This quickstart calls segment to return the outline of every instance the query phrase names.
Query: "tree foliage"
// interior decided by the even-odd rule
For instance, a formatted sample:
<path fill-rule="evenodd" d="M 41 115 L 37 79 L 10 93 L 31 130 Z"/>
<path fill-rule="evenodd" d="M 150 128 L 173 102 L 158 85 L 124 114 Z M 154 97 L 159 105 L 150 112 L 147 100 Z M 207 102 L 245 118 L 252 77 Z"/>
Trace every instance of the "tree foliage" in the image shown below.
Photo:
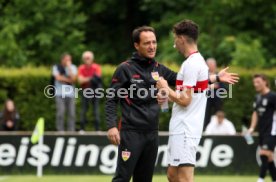
<path fill-rule="evenodd" d="M 37 65 L 44 64 L 48 65 L 57 62 L 60 54 L 64 52 L 71 52 L 78 63 L 82 51 L 87 49 L 95 51 L 96 60 L 100 63 L 109 63 L 116 64 L 128 58 L 133 50 L 131 38 L 131 32 L 135 27 L 143 25 L 151 25 L 156 29 L 159 45 L 157 60 L 168 62 L 182 59 L 173 48 L 173 39 L 171 33 L 172 26 L 177 22 L 186 18 L 192 19 L 199 24 L 201 33 L 199 40 L 199 48 L 204 57 L 216 57 L 220 66 L 230 64 L 248 67 L 245 63 L 251 62 L 253 58 L 256 64 L 260 67 L 270 67 L 276 64 L 276 53 L 274 49 L 274 43 L 276 39 L 276 20 L 276 2 L 272 0 L 223 0 L 204 0 L 200 1 L 178 0 L 173 1 L 161 0 L 115 0 L 33 0 L 0 0 L 0 65 L 19 66 L 29 63 Z"/>
<path fill-rule="evenodd" d="M 85 31 L 84 30 L 84 24 L 86 17 L 80 10 L 80 4 L 72 0 L 53 0 L 49 1 L 45 0 L 18 0 L 8 1 L 2 0 L 0 4 L 1 17 L 0 24 L 0 56 L 1 64 L 17 66 L 21 66 L 27 63 L 27 61 L 36 64 L 50 64 L 59 60 L 60 54 L 63 52 L 70 52 L 73 54 L 78 55 L 84 48 L 84 43 L 83 45 Z"/>

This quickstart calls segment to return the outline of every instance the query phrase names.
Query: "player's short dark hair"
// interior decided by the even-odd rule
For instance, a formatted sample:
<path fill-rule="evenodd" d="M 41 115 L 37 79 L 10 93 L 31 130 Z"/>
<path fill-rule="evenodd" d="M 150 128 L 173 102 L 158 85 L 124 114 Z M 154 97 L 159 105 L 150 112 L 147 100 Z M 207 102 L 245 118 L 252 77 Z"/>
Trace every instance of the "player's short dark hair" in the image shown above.
<path fill-rule="evenodd" d="M 253 77 L 253 79 L 257 78 L 261 78 L 262 80 L 266 82 L 266 86 L 269 87 L 270 87 L 270 84 L 268 79 L 266 75 L 264 74 L 254 74 Z"/>
<path fill-rule="evenodd" d="M 132 38 L 134 43 L 139 43 L 140 41 L 140 36 L 141 32 L 145 32 L 149 31 L 154 33 L 156 37 L 155 31 L 153 27 L 145 26 L 140 26 L 142 27 L 138 27 L 133 30 L 132 34 Z"/>
<path fill-rule="evenodd" d="M 197 24 L 191 20 L 183 20 L 183 21 L 176 23 L 173 27 L 173 33 L 179 36 L 180 35 L 187 36 L 189 42 L 196 42 L 198 38 L 199 32 L 199 28 Z"/>

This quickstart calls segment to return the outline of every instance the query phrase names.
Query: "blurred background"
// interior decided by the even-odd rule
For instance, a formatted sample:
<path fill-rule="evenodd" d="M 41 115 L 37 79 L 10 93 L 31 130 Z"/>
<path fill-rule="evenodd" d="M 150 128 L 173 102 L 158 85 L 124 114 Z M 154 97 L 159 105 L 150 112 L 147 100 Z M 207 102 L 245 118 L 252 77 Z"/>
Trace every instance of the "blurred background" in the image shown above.
<path fill-rule="evenodd" d="M 56 107 L 54 98 L 47 98 L 44 94 L 44 88 L 51 83 L 52 67 L 60 62 L 62 53 L 69 53 L 72 57 L 73 64 L 77 66 L 81 65 L 83 51 L 94 51 L 95 61 L 101 67 L 102 73 L 101 78 L 104 89 L 109 86 L 114 71 L 119 64 L 129 58 L 134 50 L 131 35 L 133 29 L 139 26 L 146 25 L 154 27 L 157 33 L 158 45 L 156 60 L 164 64 L 175 71 L 179 70 L 183 58 L 173 47 L 173 36 L 171 30 L 175 23 L 184 19 L 192 19 L 200 26 L 199 49 L 204 58 L 215 58 L 219 70 L 230 65 L 230 71 L 240 74 L 240 82 L 235 85 L 225 85 L 221 87 L 228 89 L 227 97 L 221 100 L 223 104 L 218 110 L 224 110 L 221 114 L 232 122 L 236 131 L 240 132 L 243 124 L 248 127 L 253 109 L 252 105 L 256 93 L 252 83 L 252 76 L 256 73 L 262 73 L 268 76 L 272 90 L 275 90 L 276 70 L 276 53 L 275 49 L 276 35 L 276 0 L 270 0 L 130 0 L 0 0 L 0 108 L 4 109 L 6 100 L 11 98 L 16 108 L 17 125 L 15 130 L 24 131 L 32 131 L 38 117 L 45 117 L 45 131 L 56 131 L 55 120 Z M 221 173 L 250 174 L 257 170 L 255 155 L 257 144 L 248 147 L 242 137 L 236 135 L 231 138 L 217 137 L 204 138 L 201 144 L 204 155 L 208 155 L 203 162 L 207 174 L 213 174 L 219 168 L 208 158 L 215 147 L 202 144 L 213 142 L 217 146 L 228 144 L 234 149 L 235 154 L 241 150 L 241 146 L 246 146 L 241 154 L 234 158 L 230 168 Z M 92 140 L 89 134 L 84 138 L 80 137 L 75 133 L 72 140 L 87 144 L 95 141 L 101 151 L 105 146 L 108 150 L 101 159 L 108 174 L 114 173 L 116 162 L 115 147 L 109 144 L 104 133 L 92 134 Z M 0 144 L 11 141 L 17 150 L 20 146 L 30 146 L 28 138 L 30 133 L 24 133 L 18 137 L 14 134 L 4 134 Z M 46 141 L 52 148 L 59 147 L 54 141 L 70 141 L 72 136 L 65 134 L 64 138 L 55 138 L 60 135 L 47 134 Z M 107 131 L 104 116 L 104 103 L 106 99 L 102 98 L 99 105 L 100 125 L 99 131 Z M 170 113 L 161 113 L 160 120 L 160 131 L 168 131 Z M 79 96 L 76 100 L 76 131 L 80 129 L 81 100 Z M 87 115 L 88 120 L 86 131 L 95 131 L 93 122 L 94 114 L 90 108 Z M 157 170 L 165 175 L 166 164 L 162 163 Z M 217 163 L 224 160 L 218 158 L 224 154 L 212 155 L 212 161 L 218 156 Z M 166 145 L 167 137 L 166 132 L 161 140 L 162 145 Z M 47 163 L 50 173 L 54 170 L 60 170 Z M 5 171 L 9 172 L 10 168 L 1 163 Z M 102 166 L 94 170 L 94 173 L 101 172 Z M 92 168 L 85 168 L 88 174 Z M 84 170 L 75 166 L 74 170 Z M 166 180 L 166 176 L 160 176 L 164 181 Z M 215 181 L 212 175 L 209 181 Z M 80 83 L 76 83 L 76 87 L 80 87 Z M 69 142 L 64 145 L 74 145 Z M 250 158 L 245 159 L 250 152 Z M 16 171 L 22 172 L 19 167 Z M 100 164 L 95 161 L 95 166 Z M 24 164 L 17 162 L 19 166 Z M 214 115 L 215 111 L 209 114 Z M 204 177 L 201 181 L 206 181 Z M 247 181 L 256 179 L 252 178 Z"/>
<path fill-rule="evenodd" d="M 199 1 L 181 0 L 172 1 L 162 0 L 92 0 L 33 0 L 0 0 L 0 103 L 4 104 L 6 98 L 13 98 L 21 115 L 20 130 L 31 130 L 38 116 L 44 116 L 48 122 L 46 130 L 54 130 L 55 107 L 53 99 L 47 99 L 43 93 L 44 87 L 49 84 L 52 66 L 59 63 L 61 54 L 67 52 L 72 55 L 73 63 L 78 66 L 82 63 L 81 58 L 83 51 L 90 50 L 94 52 L 96 62 L 102 67 L 104 87 L 108 86 L 114 70 L 119 63 L 129 58 L 134 50 L 131 38 L 131 32 L 136 26 L 149 25 L 156 29 L 158 41 L 158 50 L 156 60 L 167 65 L 177 72 L 183 59 L 173 47 L 173 39 L 171 28 L 177 22 L 183 19 L 191 19 L 200 25 L 199 50 L 206 59 L 210 57 L 215 58 L 219 67 L 230 66 L 232 71 L 240 74 L 240 84 L 233 86 L 233 99 L 224 99 L 224 109 L 228 117 L 239 130 L 242 123 L 248 124 L 252 110 L 252 104 L 255 92 L 251 83 L 252 73 L 264 73 L 269 76 L 273 89 L 276 72 L 276 53 L 274 46 L 276 39 L 276 2 L 272 0 L 243 0 L 203 0 Z M 169 114 L 161 114 L 160 130 L 167 130 Z M 105 131 L 103 98 L 101 102 L 101 129 Z M 77 116 L 79 116 L 79 102 L 77 98 Z M 93 130 L 92 123 L 89 129 Z"/>
<path fill-rule="evenodd" d="M 205 57 L 215 57 L 220 65 L 233 65 L 248 68 L 268 68 L 276 64 L 276 53 L 273 46 L 276 38 L 276 33 L 274 29 L 276 25 L 276 9 L 275 1 L 271 0 L 264 1 L 260 0 L 203 0 L 199 1 L 177 0 L 173 1 L 159 0 L 114 0 L 54 0 L 50 1 L 42 0 L 27 1 L 19 0 L 0 0 L 0 7 L 0 58 L 2 66 L 19 67 L 29 65 L 50 65 L 56 62 L 61 52 L 69 52 L 73 54 L 75 63 L 79 63 L 82 51 L 89 49 L 94 50 L 98 62 L 102 64 L 117 64 L 129 57 L 130 52 L 133 48 L 131 40 L 131 32 L 135 27 L 143 25 L 151 25 L 157 30 L 159 50 L 157 58 L 162 62 L 182 62 L 172 45 L 171 27 L 177 22 L 185 18 L 192 19 L 200 25 L 201 34 L 199 42 L 200 50 Z"/>

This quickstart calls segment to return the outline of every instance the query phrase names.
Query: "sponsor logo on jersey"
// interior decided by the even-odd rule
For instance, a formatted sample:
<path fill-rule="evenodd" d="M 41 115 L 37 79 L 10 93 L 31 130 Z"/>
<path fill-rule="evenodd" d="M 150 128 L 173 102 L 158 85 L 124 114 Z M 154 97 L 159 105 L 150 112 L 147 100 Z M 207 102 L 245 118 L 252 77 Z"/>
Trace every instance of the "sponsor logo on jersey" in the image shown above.
<path fill-rule="evenodd" d="M 131 81 L 131 83 L 143 83 L 144 81 L 145 80 L 132 78 Z"/>

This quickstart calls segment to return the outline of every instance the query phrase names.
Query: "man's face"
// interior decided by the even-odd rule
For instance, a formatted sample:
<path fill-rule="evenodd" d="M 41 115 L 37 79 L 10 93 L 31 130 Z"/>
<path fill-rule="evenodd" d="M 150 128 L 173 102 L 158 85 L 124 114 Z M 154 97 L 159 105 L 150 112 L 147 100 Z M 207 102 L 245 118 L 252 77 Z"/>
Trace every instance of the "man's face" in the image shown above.
<path fill-rule="evenodd" d="M 218 122 L 220 125 L 223 121 L 225 116 L 223 115 L 225 114 L 220 112 L 216 114 L 218 121 Z"/>
<path fill-rule="evenodd" d="M 71 64 L 72 63 L 72 59 L 70 55 L 67 55 L 63 57 L 62 61 L 62 65 L 66 66 Z"/>
<path fill-rule="evenodd" d="M 157 44 L 156 37 L 154 33 L 150 31 L 140 32 L 140 42 L 138 43 L 134 43 L 134 45 L 138 53 L 143 57 L 152 59 L 154 58 L 156 54 Z"/>
<path fill-rule="evenodd" d="M 93 63 L 92 56 L 89 54 L 85 54 L 83 57 L 84 64 L 89 65 Z"/>
<path fill-rule="evenodd" d="M 13 102 L 11 101 L 7 101 L 6 106 L 7 110 L 10 112 L 14 111 L 15 107 Z"/>
<path fill-rule="evenodd" d="M 215 61 L 207 61 L 207 64 L 210 72 L 216 72 L 217 66 Z"/>
<path fill-rule="evenodd" d="M 253 84 L 255 88 L 255 89 L 257 92 L 261 92 L 262 90 L 266 88 L 266 81 L 265 81 L 261 78 L 259 77 L 257 77 L 253 79 Z"/>

